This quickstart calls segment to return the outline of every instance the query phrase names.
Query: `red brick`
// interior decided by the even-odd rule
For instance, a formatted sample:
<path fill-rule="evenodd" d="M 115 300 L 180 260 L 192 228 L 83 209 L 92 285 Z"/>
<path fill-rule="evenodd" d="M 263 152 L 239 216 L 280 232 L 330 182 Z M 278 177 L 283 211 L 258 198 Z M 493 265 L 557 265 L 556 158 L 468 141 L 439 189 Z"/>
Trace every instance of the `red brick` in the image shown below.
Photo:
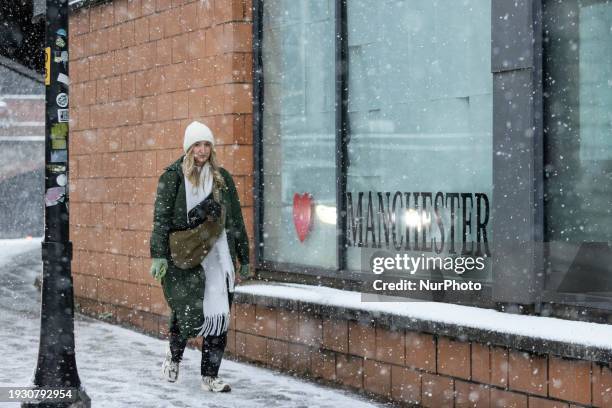
<path fill-rule="evenodd" d="M 459 380 L 455 380 L 455 408 L 466 408 L 470 407 L 477 408 L 490 408 L 490 389 L 488 386 L 466 382 Z"/>
<path fill-rule="evenodd" d="M 364 361 L 364 377 L 363 379 L 364 389 L 375 394 L 387 397 L 391 395 L 391 365 L 368 359 Z"/>
<path fill-rule="evenodd" d="M 322 346 L 327 349 L 344 353 L 348 353 L 348 321 L 344 320 L 330 319 L 323 319 L 323 333 Z"/>
<path fill-rule="evenodd" d="M 368 358 L 375 358 L 376 346 L 376 337 L 375 328 L 371 325 L 366 325 L 352 321 L 349 321 L 349 353 L 352 354 Z"/>
<path fill-rule="evenodd" d="M 361 358 L 343 354 L 336 354 L 336 376 L 338 381 L 343 384 L 353 388 L 363 388 L 363 359 Z"/>
<path fill-rule="evenodd" d="M 576 402 L 587 405 L 591 403 L 591 367 L 589 362 L 574 360 L 568 360 L 551 356 L 549 359 L 549 396 L 559 399 L 569 401 Z"/>
<path fill-rule="evenodd" d="M 224 87 L 220 85 L 216 86 L 207 87 L 205 95 L 206 99 L 206 103 L 207 115 L 218 115 L 224 113 L 223 109 L 224 91 Z"/>
<path fill-rule="evenodd" d="M 70 19 L 70 35 L 80 35 L 89 32 L 89 8 L 83 8 L 71 14 Z"/>
<path fill-rule="evenodd" d="M 490 383 L 490 355 L 489 346 L 477 343 L 471 343 L 471 380 L 483 383 Z"/>
<path fill-rule="evenodd" d="M 406 349 L 405 364 L 409 367 L 418 368 L 432 372 L 436 372 L 436 347 L 435 338 L 429 334 L 408 331 L 405 333 Z"/>
<path fill-rule="evenodd" d="M 73 283 L 75 296 L 93 299 L 97 299 L 97 283 L 98 279 L 97 277 L 78 274 L 73 274 Z"/>
<path fill-rule="evenodd" d="M 135 44 L 141 44 L 145 42 L 149 41 L 149 33 L 150 35 L 149 26 L 149 18 L 142 18 L 135 21 L 134 40 Z"/>
<path fill-rule="evenodd" d="M 128 19 L 135 19 L 141 17 L 142 13 L 142 0 L 128 0 L 127 9 Z"/>
<path fill-rule="evenodd" d="M 187 59 L 188 55 L 189 34 L 186 33 L 181 35 L 173 37 L 171 40 L 172 42 L 172 63 L 178 63 L 183 62 Z"/>
<path fill-rule="evenodd" d="M 105 54 L 109 52 L 110 41 L 109 35 L 112 28 L 108 28 L 95 33 L 89 34 L 89 46 L 91 51 L 90 55 L 99 54 Z"/>
<path fill-rule="evenodd" d="M 554 401 L 542 398 L 535 397 L 533 396 L 529 396 L 528 399 L 529 408 L 569 408 L 569 405 L 566 403 L 558 401 Z"/>
<path fill-rule="evenodd" d="M 298 334 L 298 340 L 299 342 L 310 346 L 319 347 L 322 342 L 322 320 L 308 313 L 301 312 L 299 313 Z"/>
<path fill-rule="evenodd" d="M 532 394 L 546 396 L 547 394 L 547 361 L 546 357 L 531 355 L 528 353 L 511 350 L 509 354 L 509 388 L 514 390 L 521 391 Z"/>
<path fill-rule="evenodd" d="M 157 337 L 160 333 L 160 327 L 159 329 L 160 320 L 159 316 L 147 312 L 143 312 L 142 317 L 142 328 L 145 332 Z M 228 340 L 229 343 L 229 337 Z"/>
<path fill-rule="evenodd" d="M 154 285 L 156 286 L 151 286 L 150 290 L 151 294 L 151 312 L 161 315 L 169 315 L 169 308 L 165 299 L 162 288 L 158 285 Z M 149 265 L 150 267 L 150 260 Z"/>
<path fill-rule="evenodd" d="M 287 368 L 289 363 L 288 364 L 289 354 L 289 343 L 283 341 L 268 339 L 267 344 L 267 364 L 273 367 L 278 368 Z"/>
<path fill-rule="evenodd" d="M 592 363 L 592 377 L 593 385 L 592 383 L 593 395 L 593 405 L 604 407 L 612 407 L 612 371 L 609 365 L 604 365 L 597 363 Z"/>
<path fill-rule="evenodd" d="M 391 366 L 391 378 L 392 382 L 391 387 L 391 396 L 393 400 L 411 404 L 419 404 L 421 400 L 421 374 L 414 370 L 407 368 L 395 366 Z"/>
<path fill-rule="evenodd" d="M 182 32 L 187 32 L 192 31 L 198 28 L 198 19 L 197 11 L 198 6 L 197 3 L 184 4 L 180 9 L 179 16 L 179 20 L 182 27 Z"/>
<path fill-rule="evenodd" d="M 156 98 L 157 116 L 157 120 L 168 120 L 172 119 L 173 113 L 173 107 L 172 94 L 166 93 L 157 96 Z"/>
<path fill-rule="evenodd" d="M 232 54 L 232 62 L 231 75 L 230 80 L 233 82 L 249 83 L 252 82 L 253 65 L 252 54 L 250 53 L 245 53 L 243 54 Z"/>
<path fill-rule="evenodd" d="M 76 84 L 76 83 L 88 81 L 90 77 L 90 73 L 89 71 L 90 67 L 88 58 L 85 58 L 72 62 L 71 63 L 70 70 L 71 84 Z"/>
<path fill-rule="evenodd" d="M 158 11 L 162 11 L 171 8 L 172 4 L 172 1 L 170 0 L 156 0 L 156 6 L 155 10 Z"/>
<path fill-rule="evenodd" d="M 236 330 L 249 333 L 257 333 L 256 322 L 256 309 L 255 305 L 248 304 L 236 303 Z"/>
<path fill-rule="evenodd" d="M 164 37 L 166 38 L 174 36 L 183 33 L 183 27 L 180 22 L 180 9 L 176 8 L 165 11 L 162 15 L 162 18 L 164 22 Z"/>
<path fill-rule="evenodd" d="M 133 46 L 135 43 L 135 25 L 134 21 L 129 21 L 120 25 L 121 47 L 124 48 Z"/>
<path fill-rule="evenodd" d="M 421 402 L 424 407 L 436 408 L 453 407 L 454 399 L 454 386 L 453 379 L 446 377 L 439 376 L 425 373 L 422 378 L 422 393 Z"/>
<path fill-rule="evenodd" d="M 159 40 L 163 38 L 163 20 L 161 14 L 152 14 L 147 17 L 148 22 L 149 34 L 149 41 Z"/>
<path fill-rule="evenodd" d="M 115 23 L 121 23 L 127 20 L 128 19 L 127 0 L 115 0 L 114 3 L 114 15 Z"/>
<path fill-rule="evenodd" d="M 257 332 L 263 336 L 272 338 L 276 338 L 276 328 L 277 312 L 276 308 L 268 307 L 257 305 L 256 308 L 256 318 Z"/>
<path fill-rule="evenodd" d="M 172 110 L 174 119 L 178 119 L 187 118 L 189 115 L 188 103 L 189 99 L 189 91 L 183 91 L 181 92 L 176 92 L 171 96 L 173 96 L 172 101 Z"/>
<path fill-rule="evenodd" d="M 210 27 L 206 31 L 206 51 L 205 56 L 211 56 L 218 55 L 224 53 L 228 46 L 229 41 L 225 38 L 224 34 L 223 25 L 219 25 Z"/>
<path fill-rule="evenodd" d="M 405 360 L 405 337 L 403 331 L 392 331 L 380 327 L 376 327 L 376 352 L 375 356 L 376 360 L 397 364 L 403 365 Z"/>
<path fill-rule="evenodd" d="M 223 113 L 252 113 L 253 103 L 253 96 L 251 84 L 226 84 L 224 87 Z"/>
<path fill-rule="evenodd" d="M 198 4 L 197 8 L 197 12 L 198 28 L 205 28 L 210 27 L 213 21 L 213 8 L 212 3 L 214 2 L 208 1 L 201 1 L 196 3 Z"/>
<path fill-rule="evenodd" d="M 244 357 L 246 354 L 246 333 L 238 332 L 236 332 L 236 345 L 235 354 L 238 356 Z"/>
<path fill-rule="evenodd" d="M 188 110 L 188 114 L 190 118 L 200 117 L 206 115 L 206 111 L 205 102 L 206 101 L 204 89 L 193 89 L 189 91 Z M 217 135 L 216 134 L 213 130 L 213 134 Z"/>
<path fill-rule="evenodd" d="M 490 353 L 491 369 L 491 384 L 501 387 L 507 387 L 508 381 L 508 371 L 509 366 L 508 353 L 507 349 L 499 347 L 491 347 Z"/>
<path fill-rule="evenodd" d="M 112 2 L 107 4 L 103 4 L 95 7 L 90 10 L 90 31 L 95 31 L 101 28 L 105 28 L 114 24 L 114 8 Z"/>
<path fill-rule="evenodd" d="M 243 1 L 232 1 L 226 2 L 214 1 L 214 19 L 215 23 L 220 24 L 227 22 L 244 20 L 246 12 L 245 5 Z"/>
<path fill-rule="evenodd" d="M 141 13 L 143 16 L 151 14 L 155 12 L 156 0 L 142 0 L 141 3 Z"/>
<path fill-rule="evenodd" d="M 203 30 L 188 33 L 188 37 L 186 49 L 186 55 L 187 59 L 191 60 L 195 59 L 204 58 L 206 53 L 206 32 Z M 211 68 L 209 65 L 209 69 Z"/>
<path fill-rule="evenodd" d="M 122 83 L 120 75 L 115 77 L 111 77 L 109 80 L 109 98 L 110 102 L 114 102 L 119 101 L 122 99 L 122 87 L 121 83 Z"/>
<path fill-rule="evenodd" d="M 125 282 L 118 281 L 113 279 L 98 279 L 98 300 L 106 303 L 119 304 L 117 305 L 125 304 L 127 301 L 125 294 L 124 289 Z"/>
<path fill-rule="evenodd" d="M 235 331 L 230 329 L 229 331 L 228 329 L 227 340 L 227 345 L 225 351 L 230 354 L 235 354 L 236 346 L 236 333 Z"/>
<path fill-rule="evenodd" d="M 500 390 L 495 388 L 491 388 L 491 408 L 528 408 L 527 396 L 522 394 Z"/>
<path fill-rule="evenodd" d="M 324 379 L 330 381 L 336 381 L 335 367 L 336 369 L 336 354 L 332 352 L 326 351 L 319 351 L 311 354 L 311 372 L 315 377 Z"/>
<path fill-rule="evenodd" d="M 266 362 L 267 352 L 267 346 L 266 339 L 260 336 L 248 334 L 243 334 L 246 341 L 246 346 L 244 354 L 245 357 L 253 361 L 262 362 Z M 236 340 L 238 344 L 238 332 L 237 334 Z"/>
<path fill-rule="evenodd" d="M 299 336 L 299 330 L 298 313 L 295 311 L 284 309 L 278 309 L 277 322 L 277 336 L 280 340 L 291 341 L 296 341 Z"/>
<path fill-rule="evenodd" d="M 225 36 L 226 42 L 225 46 L 227 51 L 249 53 L 247 52 L 252 52 L 252 24 L 244 22 L 237 22 L 224 25 Z"/>
<path fill-rule="evenodd" d="M 302 375 L 310 373 L 311 362 L 310 358 L 312 353 L 309 347 L 304 345 L 290 343 L 288 347 L 288 353 L 289 353 L 287 362 L 289 370 Z"/>

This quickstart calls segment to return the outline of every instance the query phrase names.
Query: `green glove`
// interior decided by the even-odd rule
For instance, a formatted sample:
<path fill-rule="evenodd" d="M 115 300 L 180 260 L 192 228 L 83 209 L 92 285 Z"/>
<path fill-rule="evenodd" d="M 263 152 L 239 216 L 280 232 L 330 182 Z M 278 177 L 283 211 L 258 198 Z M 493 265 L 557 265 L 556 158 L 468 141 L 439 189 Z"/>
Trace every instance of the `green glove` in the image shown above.
<path fill-rule="evenodd" d="M 249 264 L 244 264 L 240 266 L 239 273 L 241 279 L 246 279 L 252 276 L 250 274 L 250 269 Z"/>
<path fill-rule="evenodd" d="M 150 271 L 151 275 L 159 282 L 161 282 L 161 280 L 165 275 L 167 271 L 168 266 L 168 262 L 166 259 L 162 258 L 154 258 L 152 262 L 151 268 Z"/>

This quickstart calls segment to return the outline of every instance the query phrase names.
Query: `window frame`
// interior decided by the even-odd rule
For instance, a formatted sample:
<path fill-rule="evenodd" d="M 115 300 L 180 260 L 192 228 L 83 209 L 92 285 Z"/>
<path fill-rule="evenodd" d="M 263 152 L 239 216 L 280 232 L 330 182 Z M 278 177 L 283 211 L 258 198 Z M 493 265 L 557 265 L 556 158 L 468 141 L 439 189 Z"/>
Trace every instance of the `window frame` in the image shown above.
<path fill-rule="evenodd" d="M 542 0 L 491 0 L 491 70 L 493 78 L 493 121 L 492 126 L 493 160 L 493 180 L 491 234 L 491 244 L 493 276 L 491 284 L 483 284 L 482 297 L 467 296 L 457 293 L 444 298 L 443 302 L 473 305 L 501 310 L 540 313 L 543 302 L 557 302 L 564 305 L 577 304 L 577 295 L 552 296 L 545 288 L 544 184 L 543 61 Z M 337 259 L 336 268 L 323 268 L 263 260 L 264 207 L 262 114 L 264 105 L 262 48 L 263 34 L 263 0 L 253 0 L 253 85 L 254 93 L 253 126 L 254 148 L 255 266 L 267 276 L 294 274 L 296 282 L 312 277 L 330 278 L 333 286 L 343 288 L 348 280 L 352 286 L 371 274 L 346 269 L 346 215 L 346 204 L 348 143 L 350 136 L 348 125 L 348 56 L 347 0 L 335 0 L 335 18 L 336 98 L 336 149 Z M 494 153 L 512 148 L 511 158 Z M 524 134 L 532 134 L 525 144 Z M 590 307 L 581 302 L 580 307 Z"/>

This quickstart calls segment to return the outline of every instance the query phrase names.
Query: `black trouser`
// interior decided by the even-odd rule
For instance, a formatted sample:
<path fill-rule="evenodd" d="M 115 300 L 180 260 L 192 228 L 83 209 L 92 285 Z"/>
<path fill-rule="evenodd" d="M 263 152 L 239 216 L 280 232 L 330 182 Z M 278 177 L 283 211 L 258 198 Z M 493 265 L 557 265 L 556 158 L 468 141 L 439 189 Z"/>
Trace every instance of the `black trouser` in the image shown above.
<path fill-rule="evenodd" d="M 227 342 L 227 331 L 219 336 L 211 335 L 206 336 L 202 342 L 201 373 L 202 376 L 217 376 L 221 362 Z M 173 313 L 171 317 L 169 334 L 170 348 L 172 356 L 172 361 L 176 362 L 180 362 L 182 358 L 188 339 L 183 339 L 180 334 L 180 329 L 176 317 Z M 228 291 L 228 297 L 230 308 L 233 300 L 233 293 Z"/>

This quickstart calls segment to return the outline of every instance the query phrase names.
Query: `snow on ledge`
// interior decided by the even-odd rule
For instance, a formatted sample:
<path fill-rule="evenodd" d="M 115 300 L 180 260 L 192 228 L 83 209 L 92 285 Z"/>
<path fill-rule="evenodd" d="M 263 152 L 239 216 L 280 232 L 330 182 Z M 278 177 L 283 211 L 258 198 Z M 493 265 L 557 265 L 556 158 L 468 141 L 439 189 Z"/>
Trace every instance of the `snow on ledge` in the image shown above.
<path fill-rule="evenodd" d="M 237 293 L 306 302 L 322 305 L 372 312 L 377 312 L 439 323 L 450 324 L 506 334 L 599 348 L 612 351 L 612 325 L 567 320 L 549 317 L 508 314 L 489 309 L 444 303 L 419 301 L 411 302 L 362 302 L 360 292 L 356 292 L 325 287 L 285 283 L 263 284 L 254 283 L 235 287 Z"/>

